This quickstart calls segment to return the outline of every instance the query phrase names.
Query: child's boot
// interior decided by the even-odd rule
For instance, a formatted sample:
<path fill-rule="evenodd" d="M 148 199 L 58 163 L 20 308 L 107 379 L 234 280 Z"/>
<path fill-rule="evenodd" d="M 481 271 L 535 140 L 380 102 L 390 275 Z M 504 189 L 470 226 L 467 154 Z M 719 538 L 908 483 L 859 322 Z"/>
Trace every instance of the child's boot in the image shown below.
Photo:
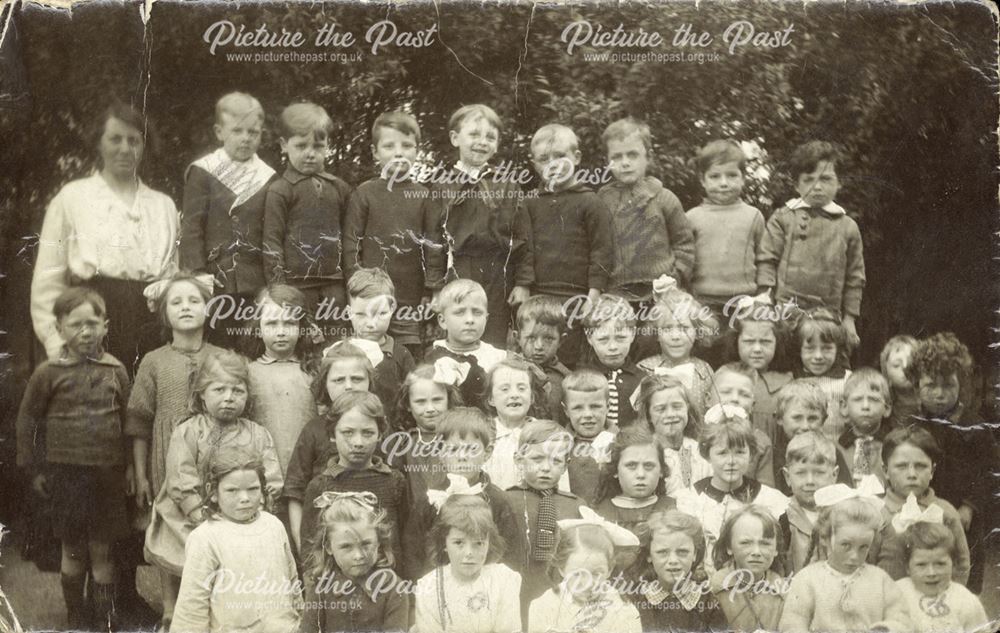
<path fill-rule="evenodd" d="M 86 574 L 72 575 L 61 573 L 60 578 L 67 614 L 67 621 L 68 629 L 72 631 L 80 631 L 85 630 L 90 627 L 86 615 L 84 590 L 86 578 Z"/>
<path fill-rule="evenodd" d="M 110 583 L 106 584 L 94 582 L 93 587 L 94 622 L 95 630 L 98 631 L 111 633 L 117 629 L 117 619 L 115 599 L 115 583 Z"/>

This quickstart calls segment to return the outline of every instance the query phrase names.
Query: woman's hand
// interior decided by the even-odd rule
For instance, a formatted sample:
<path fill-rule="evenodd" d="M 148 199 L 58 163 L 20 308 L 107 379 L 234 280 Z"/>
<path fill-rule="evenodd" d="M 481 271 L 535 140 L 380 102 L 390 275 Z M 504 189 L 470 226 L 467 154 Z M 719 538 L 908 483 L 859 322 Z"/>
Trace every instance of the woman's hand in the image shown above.
<path fill-rule="evenodd" d="M 958 508 L 958 512 L 964 531 L 968 531 L 972 521 L 974 512 L 971 506 L 964 504 Z"/>
<path fill-rule="evenodd" d="M 144 509 L 150 506 L 154 500 L 149 481 L 144 477 L 136 477 L 135 482 L 135 498 L 136 504 L 140 509 Z"/>

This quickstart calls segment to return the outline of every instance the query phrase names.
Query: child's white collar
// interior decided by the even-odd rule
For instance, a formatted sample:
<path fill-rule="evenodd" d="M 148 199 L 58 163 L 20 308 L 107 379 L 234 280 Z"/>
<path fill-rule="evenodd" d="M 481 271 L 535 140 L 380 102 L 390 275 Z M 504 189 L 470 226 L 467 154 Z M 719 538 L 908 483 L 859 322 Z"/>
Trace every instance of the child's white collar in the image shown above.
<path fill-rule="evenodd" d="M 832 201 L 821 208 L 827 213 L 833 215 L 846 215 L 846 211 L 839 205 Z M 800 198 L 795 198 L 786 202 L 786 207 L 793 210 L 804 208 L 809 208 L 812 206 Z"/>

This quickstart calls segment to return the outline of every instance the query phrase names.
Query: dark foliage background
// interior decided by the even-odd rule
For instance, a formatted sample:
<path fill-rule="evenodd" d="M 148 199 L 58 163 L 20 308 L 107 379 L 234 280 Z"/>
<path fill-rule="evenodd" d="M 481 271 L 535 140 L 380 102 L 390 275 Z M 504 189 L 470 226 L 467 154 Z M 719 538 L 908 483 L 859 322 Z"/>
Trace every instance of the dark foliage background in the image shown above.
<path fill-rule="evenodd" d="M 997 226 L 997 51 L 995 18 L 985 5 L 968 2 L 900 6 L 881 3 L 709 3 L 614 2 L 552 5 L 498 2 L 325 4 L 186 3 L 159 1 L 145 26 L 137 2 L 88 2 L 67 12 L 20 4 L 7 7 L 14 14 L 0 52 L 0 157 L 2 293 L 5 366 L 3 410 L 12 413 L 31 367 L 33 342 L 27 306 L 35 243 L 47 201 L 66 182 L 90 171 L 94 157 L 85 129 L 110 98 L 117 96 L 145 110 L 158 129 L 159 147 L 146 155 L 147 181 L 180 201 L 184 165 L 212 147 L 211 122 L 214 101 L 227 90 L 244 89 L 263 101 L 272 131 L 276 113 L 292 100 L 311 99 L 326 107 L 337 123 L 329 169 L 356 185 L 373 174 L 368 129 L 379 112 L 402 107 L 418 115 L 428 160 L 452 157 L 445 124 L 450 113 L 461 104 L 482 101 L 497 109 L 506 125 L 498 157 L 528 168 L 527 141 L 540 124 L 557 120 L 573 126 L 581 137 L 585 168 L 603 164 L 600 134 L 607 123 L 629 113 L 649 122 L 656 141 L 654 171 L 690 208 L 701 200 L 690 158 L 702 143 L 721 135 L 755 143 L 761 150 L 754 172 L 769 175 L 748 180 L 747 198 L 767 213 L 794 193 L 782 162 L 799 143 L 817 138 L 839 142 L 848 158 L 838 169 L 843 185 L 839 200 L 862 226 L 869 279 L 859 328 L 863 341 L 858 360 L 871 364 L 885 340 L 894 333 L 924 334 L 951 328 L 969 345 L 986 375 L 997 365 L 991 347 L 998 297 L 993 241 Z M 356 63 L 252 63 L 227 61 L 222 49 L 212 56 L 202 38 L 206 27 L 223 18 L 254 30 L 259 24 L 312 34 L 331 21 L 363 41 L 344 52 L 364 55 Z M 581 18 L 606 27 L 659 32 L 667 40 L 657 51 L 670 54 L 673 31 L 684 23 L 713 35 L 721 60 L 713 63 L 601 63 L 584 61 L 587 46 L 568 56 L 559 36 L 568 23 Z M 388 16 L 402 32 L 439 25 L 432 47 L 384 48 L 372 56 L 362 39 L 369 25 Z M 750 20 L 759 32 L 795 26 L 788 46 L 772 49 L 744 47 L 731 56 L 721 41 L 721 33 L 735 20 Z M 261 155 L 275 166 L 280 162 L 275 136 L 265 137 Z"/>

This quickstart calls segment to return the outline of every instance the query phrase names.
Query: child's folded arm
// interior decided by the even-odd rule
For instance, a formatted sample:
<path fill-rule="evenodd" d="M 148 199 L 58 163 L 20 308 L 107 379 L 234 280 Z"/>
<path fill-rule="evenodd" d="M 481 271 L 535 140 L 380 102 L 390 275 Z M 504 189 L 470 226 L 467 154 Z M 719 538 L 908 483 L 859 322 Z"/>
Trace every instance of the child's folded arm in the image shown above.
<path fill-rule="evenodd" d="M 201 494 L 202 484 L 195 456 L 197 452 L 197 430 L 186 423 L 177 427 L 172 434 L 167 454 L 166 465 L 166 483 L 168 495 L 180 508 L 186 517 L 202 505 L 203 501 Z"/>
<path fill-rule="evenodd" d="M 360 267 L 364 257 L 362 250 L 361 241 L 365 235 L 369 212 L 369 204 L 362 190 L 358 189 L 350 196 L 344 218 L 343 227 L 342 253 L 343 261 L 343 271 L 346 279 Z"/>

